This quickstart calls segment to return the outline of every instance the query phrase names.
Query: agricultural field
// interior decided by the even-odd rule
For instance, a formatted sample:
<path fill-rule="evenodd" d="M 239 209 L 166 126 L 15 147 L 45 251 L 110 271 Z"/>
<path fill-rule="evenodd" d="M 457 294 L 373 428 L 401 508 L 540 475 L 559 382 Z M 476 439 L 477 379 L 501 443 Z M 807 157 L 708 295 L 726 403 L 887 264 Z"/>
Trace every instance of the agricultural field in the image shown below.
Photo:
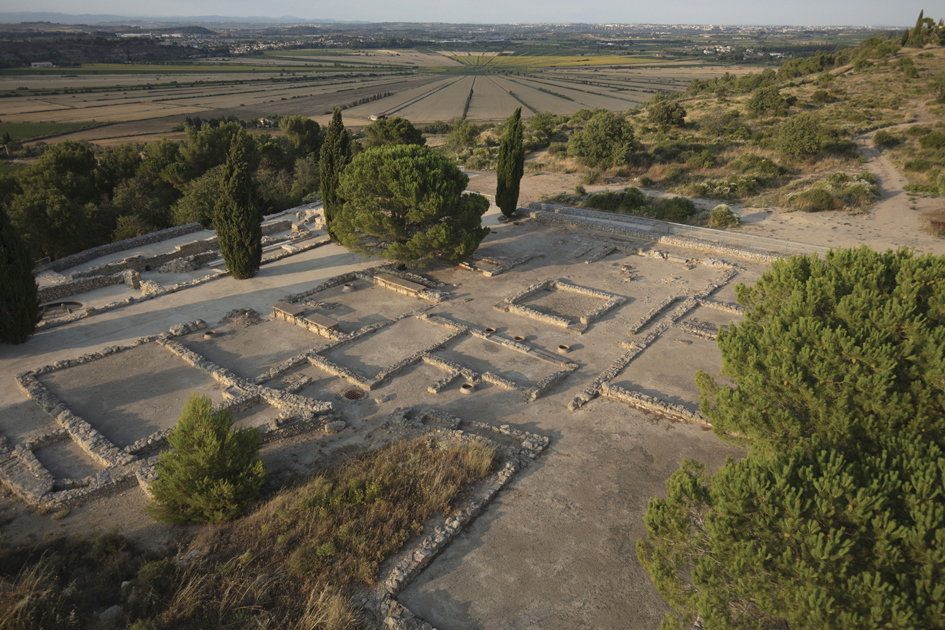
<path fill-rule="evenodd" d="M 636 64 L 646 64 L 659 63 L 659 59 L 608 55 L 567 56 L 555 55 L 517 55 L 494 52 L 489 52 L 478 54 L 464 54 L 450 53 L 445 51 L 441 54 L 449 55 L 453 59 L 465 65 L 480 69 L 485 69 L 501 71 L 540 71 L 547 68 L 566 67 L 585 67 Z"/>
<path fill-rule="evenodd" d="M 236 116 L 244 120 L 301 113 L 325 124 L 334 106 L 343 107 L 346 124 L 355 128 L 367 124 L 378 113 L 401 116 L 418 125 L 464 117 L 478 123 L 499 122 L 521 105 L 526 119 L 541 110 L 567 116 L 581 109 L 631 110 L 646 102 L 657 91 L 683 91 L 693 78 L 708 78 L 725 72 L 721 68 L 703 65 L 702 59 L 692 64 L 664 63 L 623 55 L 555 55 L 553 47 L 535 49 L 540 54 L 513 54 L 511 50 L 477 51 L 391 50 L 270 50 L 259 56 L 209 59 L 191 64 L 87 64 L 80 67 L 0 70 L 0 119 L 5 123 L 66 125 L 58 137 L 110 144 L 117 139 L 145 141 L 171 133 L 186 116 Z M 749 72 L 750 68 L 725 67 L 734 74 Z"/>

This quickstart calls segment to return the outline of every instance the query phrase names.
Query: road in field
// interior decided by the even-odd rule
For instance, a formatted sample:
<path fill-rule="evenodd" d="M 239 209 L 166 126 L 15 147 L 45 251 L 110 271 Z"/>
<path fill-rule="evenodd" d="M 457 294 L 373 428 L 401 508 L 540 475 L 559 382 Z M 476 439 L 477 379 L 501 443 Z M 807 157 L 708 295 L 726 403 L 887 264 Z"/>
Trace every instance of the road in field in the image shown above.
<path fill-rule="evenodd" d="M 456 118 L 462 117 L 467 99 L 473 86 L 477 89 L 483 77 L 475 77 L 465 76 L 441 90 L 431 93 L 422 99 L 400 110 L 396 111 L 395 115 L 403 117 L 412 121 L 421 122 L 446 121 Z"/>

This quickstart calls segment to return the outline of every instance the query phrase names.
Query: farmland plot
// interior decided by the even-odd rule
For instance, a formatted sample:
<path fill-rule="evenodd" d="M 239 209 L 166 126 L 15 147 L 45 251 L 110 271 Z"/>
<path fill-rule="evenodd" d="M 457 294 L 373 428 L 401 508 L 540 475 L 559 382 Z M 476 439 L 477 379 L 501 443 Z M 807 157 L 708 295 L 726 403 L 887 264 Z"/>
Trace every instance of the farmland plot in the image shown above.
<path fill-rule="evenodd" d="M 482 77 L 470 77 L 466 76 L 441 90 L 432 92 L 422 99 L 400 110 L 394 111 L 395 115 L 401 116 L 415 122 L 432 122 L 438 120 L 448 120 L 462 116 L 466 101 L 473 86 L 477 88 L 482 82 Z"/>
<path fill-rule="evenodd" d="M 566 100 L 548 93 L 539 91 L 533 87 L 513 81 L 508 77 L 493 77 L 497 84 L 508 92 L 527 108 L 533 111 L 549 111 L 557 115 L 571 115 L 584 107 L 577 102 Z"/>
<path fill-rule="evenodd" d="M 478 77 L 474 87 L 473 97 L 466 117 L 473 120 L 505 120 L 521 103 L 511 96 L 507 90 L 494 81 L 492 77 Z M 529 116 L 534 113 L 524 106 L 522 112 L 523 116 Z"/>
<path fill-rule="evenodd" d="M 566 100 L 570 98 L 582 108 L 594 109 L 599 107 L 613 111 L 624 111 L 635 106 L 635 103 L 625 99 L 620 99 L 582 91 L 567 87 L 566 84 L 537 81 L 526 78 L 516 77 L 512 81 L 520 85 L 532 87 L 539 91 L 546 90 L 552 92 Z"/>

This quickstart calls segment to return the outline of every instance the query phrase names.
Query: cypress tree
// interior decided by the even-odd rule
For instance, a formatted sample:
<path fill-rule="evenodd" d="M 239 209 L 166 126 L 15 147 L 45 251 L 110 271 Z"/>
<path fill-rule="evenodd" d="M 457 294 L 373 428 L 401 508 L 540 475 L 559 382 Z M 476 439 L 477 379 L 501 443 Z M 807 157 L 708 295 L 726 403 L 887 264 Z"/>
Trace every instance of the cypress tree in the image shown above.
<path fill-rule="evenodd" d="M 37 297 L 37 287 L 33 273 L 33 262 L 27 248 L 13 227 L 6 213 L 0 207 L 0 341 L 15 344 L 23 343 L 32 334 L 39 319 L 39 313 Z"/>
<path fill-rule="evenodd" d="M 256 198 L 255 188 L 246 158 L 245 138 L 236 134 L 233 139 L 228 157 L 222 173 L 219 196 L 214 209 L 214 224 L 216 228 L 223 257 L 232 276 L 237 279 L 245 279 L 253 277 L 260 268 L 262 253 L 261 215 Z"/>
<path fill-rule="evenodd" d="M 506 123 L 506 127 L 502 137 L 498 155 L 497 170 L 496 203 L 506 217 L 510 217 L 515 211 L 517 207 L 520 188 L 520 183 L 524 170 L 523 125 L 521 118 L 521 107 L 518 107 Z"/>
<path fill-rule="evenodd" d="M 339 183 L 342 172 L 352 158 L 351 143 L 350 135 L 344 127 L 342 120 L 341 108 L 335 107 L 333 117 L 327 128 L 325 139 L 320 152 L 320 186 L 326 226 L 330 238 L 337 240 L 333 225 L 333 221 L 340 211 L 343 203 L 338 194 Z"/>
<path fill-rule="evenodd" d="M 165 522 L 182 524 L 223 522 L 238 517 L 247 504 L 257 499 L 268 474 L 264 462 L 257 457 L 261 441 L 258 430 L 250 428 L 231 431 L 232 415 L 226 408 L 214 413 L 210 397 L 192 393 L 175 427 L 167 437 L 172 449 L 162 453 L 157 467 L 158 479 L 151 484 L 153 501 L 146 506 L 147 512 L 154 518 Z"/>

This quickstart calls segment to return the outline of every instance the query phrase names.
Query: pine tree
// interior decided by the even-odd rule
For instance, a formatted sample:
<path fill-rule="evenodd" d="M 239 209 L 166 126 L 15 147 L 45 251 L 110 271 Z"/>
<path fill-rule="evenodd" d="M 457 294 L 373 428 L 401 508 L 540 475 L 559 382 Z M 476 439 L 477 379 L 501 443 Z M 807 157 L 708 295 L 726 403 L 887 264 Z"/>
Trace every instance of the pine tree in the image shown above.
<path fill-rule="evenodd" d="M 246 158 L 245 140 L 238 134 L 233 139 L 227 160 L 222 172 L 219 197 L 215 205 L 213 222 L 218 236 L 222 255 L 232 276 L 237 279 L 246 279 L 255 276 L 260 267 L 262 255 L 262 238 L 261 223 L 262 217 L 258 207 L 256 191 Z"/>
<path fill-rule="evenodd" d="M 521 118 L 521 107 L 518 107 L 507 122 L 500 144 L 496 171 L 497 175 L 497 181 L 495 199 L 498 206 L 506 217 L 510 217 L 515 211 L 517 207 L 521 180 L 524 170 L 523 125 Z"/>
<path fill-rule="evenodd" d="M 232 414 L 226 409 L 213 413 L 210 397 L 192 393 L 175 427 L 167 438 L 172 449 L 161 454 L 157 467 L 158 479 L 151 484 L 153 501 L 146 506 L 147 512 L 154 518 L 165 522 L 183 524 L 224 522 L 239 516 L 248 504 L 258 498 L 268 472 L 262 460 L 257 457 L 261 441 L 258 431 L 250 428 L 231 431 Z"/>
<path fill-rule="evenodd" d="M 398 144 L 375 147 L 358 154 L 345 170 L 339 191 L 345 202 L 335 221 L 335 231 L 339 242 L 350 250 L 367 256 L 376 255 L 413 266 L 424 266 L 433 260 L 452 265 L 460 263 L 473 253 L 490 229 L 481 226 L 481 218 L 489 206 L 488 201 L 479 194 L 463 194 L 469 179 L 452 161 L 432 149 L 415 145 Z"/>
<path fill-rule="evenodd" d="M 327 128 L 325 138 L 320 154 L 320 187 L 326 226 L 329 236 L 334 240 L 338 240 L 333 223 L 343 204 L 343 200 L 338 195 L 339 184 L 342 173 L 352 159 L 351 140 L 350 135 L 344 127 L 342 120 L 341 108 L 335 107 L 333 117 Z"/>
<path fill-rule="evenodd" d="M 701 391 L 703 412 L 711 419 L 716 435 L 780 450 L 816 435 L 853 450 L 872 449 L 885 436 L 901 434 L 927 438 L 945 447 L 945 307 L 945 256 L 915 255 L 907 249 L 881 254 L 865 246 L 858 249 L 832 249 L 822 260 L 816 256 L 798 256 L 776 261 L 753 287 L 738 286 L 738 301 L 748 309 L 744 321 L 730 326 L 717 337 L 723 365 L 721 374 L 734 380 L 736 387 L 718 387 L 711 377 L 700 371 L 696 379 Z"/>
<path fill-rule="evenodd" d="M 710 479 L 702 465 L 687 459 L 666 484 L 667 499 L 651 499 L 645 518 L 647 536 L 637 543 L 638 558 L 674 611 L 663 626 L 691 629 L 697 613 L 707 628 L 776 628 L 781 629 L 868 628 L 945 628 L 945 569 L 941 547 L 945 529 L 945 452 L 932 442 L 906 434 L 890 438 L 877 454 L 839 453 L 829 442 L 818 439 L 769 454 L 752 454 L 737 463 L 730 461 Z"/>
<path fill-rule="evenodd" d="M 15 344 L 23 343 L 32 334 L 39 319 L 36 282 L 33 273 L 33 262 L 27 248 L 13 227 L 4 210 L 0 207 L 0 341 Z"/>

